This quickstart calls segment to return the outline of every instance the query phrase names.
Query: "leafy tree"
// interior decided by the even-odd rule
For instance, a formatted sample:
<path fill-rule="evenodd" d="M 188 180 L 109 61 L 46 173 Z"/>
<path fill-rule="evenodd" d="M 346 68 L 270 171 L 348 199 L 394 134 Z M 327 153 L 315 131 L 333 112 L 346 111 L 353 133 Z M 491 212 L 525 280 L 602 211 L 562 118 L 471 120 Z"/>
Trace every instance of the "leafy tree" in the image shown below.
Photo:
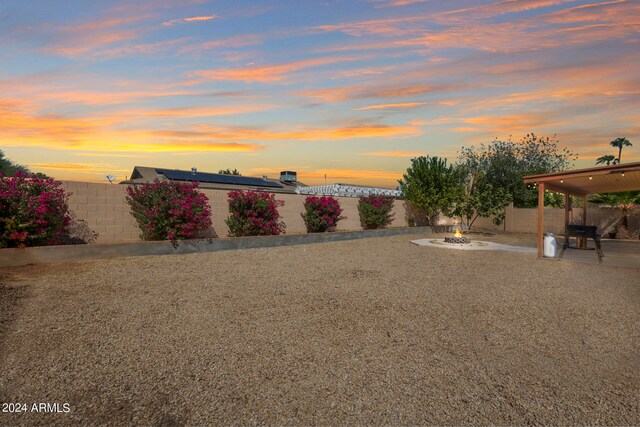
<path fill-rule="evenodd" d="M 613 162 L 615 162 L 616 158 L 614 155 L 605 155 L 600 157 L 596 160 L 596 164 L 602 164 L 606 163 L 607 167 L 608 166 Z"/>
<path fill-rule="evenodd" d="M 232 169 L 226 168 L 228 169 L 219 170 L 218 174 L 230 175 L 234 175 L 239 176 L 242 174 L 236 169 L 230 170 Z"/>
<path fill-rule="evenodd" d="M 628 139 L 624 137 L 620 137 L 610 142 L 610 145 L 619 149 L 618 157 L 617 158 L 614 162 L 614 164 L 620 164 L 621 158 L 621 154 L 623 147 L 631 147 L 632 145 Z"/>
<path fill-rule="evenodd" d="M 399 181 L 401 191 L 406 199 L 416 206 L 423 209 L 429 223 L 433 223 L 439 214 L 451 215 L 453 206 L 463 194 L 462 177 L 461 171 L 452 165 L 447 165 L 447 159 L 421 156 L 411 160 L 411 166 Z"/>
<path fill-rule="evenodd" d="M 576 157 L 573 152 L 564 147 L 559 147 L 557 138 L 539 137 L 532 133 L 527 135 L 518 142 L 512 141 L 510 138 L 506 141 L 495 140 L 488 144 L 483 144 L 478 147 L 462 148 L 459 157 L 460 162 L 468 166 L 470 170 L 476 170 L 484 172 L 484 180 L 495 189 L 501 189 L 510 194 L 516 207 L 535 207 L 537 203 L 537 189 L 527 186 L 523 181 L 524 176 L 560 171 L 568 169 Z M 548 202 L 555 206 L 561 203 L 562 197 L 550 197 Z"/>
<path fill-rule="evenodd" d="M 39 172 L 33 174 L 27 167 L 13 162 L 5 157 L 4 153 L 0 149 L 0 175 L 8 177 L 16 176 L 17 173 L 21 173 L 43 179 L 47 179 L 49 177 L 47 175 Z"/>
<path fill-rule="evenodd" d="M 31 173 L 27 168 L 23 166 L 13 162 L 6 158 L 2 150 L 0 150 L 0 173 L 4 176 L 15 176 L 16 172 L 21 172 L 27 174 Z"/>
<path fill-rule="evenodd" d="M 511 196 L 508 192 L 501 188 L 495 188 L 486 180 L 483 171 L 474 170 L 476 171 L 469 170 L 467 166 L 461 164 L 460 168 L 467 171 L 467 174 L 464 185 L 464 192 L 461 198 L 454 206 L 453 215 L 460 218 L 462 224 L 467 226 L 470 230 L 478 217 L 493 217 L 494 224 L 499 225 L 505 220 L 505 208 L 511 201 Z"/>

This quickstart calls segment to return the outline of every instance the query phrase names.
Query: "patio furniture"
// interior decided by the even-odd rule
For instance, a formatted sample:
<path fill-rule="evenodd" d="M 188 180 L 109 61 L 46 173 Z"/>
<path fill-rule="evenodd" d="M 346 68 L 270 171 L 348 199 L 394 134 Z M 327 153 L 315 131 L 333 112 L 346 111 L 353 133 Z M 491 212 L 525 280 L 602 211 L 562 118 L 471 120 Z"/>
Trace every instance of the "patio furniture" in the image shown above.
<path fill-rule="evenodd" d="M 599 236 L 596 234 L 597 230 L 597 226 L 577 225 L 568 225 L 564 236 L 565 236 L 559 256 L 559 259 L 563 257 L 564 252 L 566 248 L 575 249 L 584 249 L 579 247 L 574 247 L 569 245 L 569 238 L 574 237 L 577 239 L 587 239 L 593 239 L 595 244 L 595 249 L 600 263 L 602 262 L 602 258 L 604 255 L 601 248 Z"/>

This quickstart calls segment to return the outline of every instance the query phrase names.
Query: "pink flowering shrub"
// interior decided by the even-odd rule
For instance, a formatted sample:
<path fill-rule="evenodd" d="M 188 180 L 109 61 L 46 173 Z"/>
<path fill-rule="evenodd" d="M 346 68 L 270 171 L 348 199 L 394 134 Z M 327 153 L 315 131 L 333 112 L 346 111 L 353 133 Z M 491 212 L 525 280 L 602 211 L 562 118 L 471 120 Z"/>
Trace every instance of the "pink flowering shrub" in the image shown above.
<path fill-rule="evenodd" d="M 342 210 L 338 201 L 332 197 L 323 196 L 319 197 L 315 196 L 310 196 L 305 199 L 304 205 L 305 211 L 301 215 L 309 232 L 324 232 L 328 230 L 334 229 L 338 222 L 347 217 L 341 216 Z"/>
<path fill-rule="evenodd" d="M 50 178 L 43 178 L 18 171 L 14 177 L 3 177 L 0 173 L 0 248 L 9 247 L 20 247 L 59 244 L 63 242 L 67 227 L 71 220 L 68 208 L 68 195 L 61 186 L 61 183 Z"/>
<path fill-rule="evenodd" d="M 132 186 L 127 188 L 127 201 L 142 233 L 140 237 L 144 240 L 169 240 L 173 242 L 177 240 L 194 238 L 211 227 L 211 210 L 208 204 L 208 199 L 205 194 L 197 190 L 198 183 L 180 183 L 156 180 L 154 183 L 140 186 Z"/>
<path fill-rule="evenodd" d="M 228 195 L 229 210 L 230 214 L 226 221 L 231 236 L 279 235 L 278 234 L 284 233 L 285 225 L 282 221 L 279 221 L 280 216 L 277 210 L 278 206 L 284 206 L 284 201 L 280 200 L 276 200 L 274 194 L 265 193 L 253 191 L 230 191 Z"/>
<path fill-rule="evenodd" d="M 391 197 L 382 195 L 370 195 L 365 197 L 360 197 L 358 205 L 358 209 L 362 226 L 366 229 L 372 229 L 383 228 L 391 223 L 393 218 L 391 211 L 395 200 Z"/>

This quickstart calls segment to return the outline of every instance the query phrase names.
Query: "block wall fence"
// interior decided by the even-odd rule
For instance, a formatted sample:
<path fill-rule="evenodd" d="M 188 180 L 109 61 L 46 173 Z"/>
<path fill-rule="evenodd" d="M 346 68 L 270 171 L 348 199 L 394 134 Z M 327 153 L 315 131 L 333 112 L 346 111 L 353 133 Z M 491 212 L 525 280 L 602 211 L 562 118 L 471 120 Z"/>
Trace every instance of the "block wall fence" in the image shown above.
<path fill-rule="evenodd" d="M 131 214 L 126 199 L 125 185 L 66 181 L 62 181 L 63 188 L 71 194 L 69 198 L 69 207 L 78 219 L 86 221 L 88 227 L 99 234 L 97 243 L 115 243 L 139 241 L 140 231 Z M 479 218 L 473 226 L 480 228 L 529 233 L 535 233 L 537 224 L 536 209 L 520 209 L 508 207 L 505 224 L 496 227 L 489 219 Z M 304 210 L 303 204 L 306 196 L 291 194 L 276 194 L 277 199 L 284 200 L 285 205 L 279 208 L 281 219 L 286 223 L 286 234 L 305 234 L 307 229 L 300 215 Z M 228 237 L 228 228 L 224 221 L 228 217 L 227 190 L 200 189 L 209 198 L 212 214 L 212 229 L 209 236 Z M 348 218 L 338 223 L 337 231 L 353 231 L 362 230 L 357 209 L 358 198 L 337 197 L 343 210 L 343 215 Z M 545 212 L 545 231 L 559 233 L 564 226 L 564 210 L 548 208 Z M 608 223 L 614 223 L 617 215 L 613 209 L 600 209 L 590 208 L 587 215 L 590 223 L 604 227 Z M 405 201 L 397 200 L 393 209 L 394 219 L 390 227 L 407 227 L 411 209 Z M 637 215 L 630 218 L 630 229 L 640 229 L 640 219 Z M 438 222 L 443 225 L 455 223 L 453 219 L 444 217 Z M 575 209 L 575 221 L 579 218 L 581 209 Z"/>

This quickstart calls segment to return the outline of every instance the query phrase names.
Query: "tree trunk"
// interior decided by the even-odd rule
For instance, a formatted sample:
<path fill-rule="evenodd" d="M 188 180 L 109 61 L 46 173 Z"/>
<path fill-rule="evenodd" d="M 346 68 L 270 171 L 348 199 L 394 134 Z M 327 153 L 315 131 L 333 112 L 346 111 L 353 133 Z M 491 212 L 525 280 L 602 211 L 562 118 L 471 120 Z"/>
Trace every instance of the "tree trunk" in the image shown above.
<path fill-rule="evenodd" d="M 619 148 L 618 164 L 620 164 L 621 160 L 621 155 L 622 147 L 622 143 Z"/>
<path fill-rule="evenodd" d="M 623 214 L 622 218 L 621 219 L 621 225 L 628 229 L 628 218 L 627 214 Z"/>

